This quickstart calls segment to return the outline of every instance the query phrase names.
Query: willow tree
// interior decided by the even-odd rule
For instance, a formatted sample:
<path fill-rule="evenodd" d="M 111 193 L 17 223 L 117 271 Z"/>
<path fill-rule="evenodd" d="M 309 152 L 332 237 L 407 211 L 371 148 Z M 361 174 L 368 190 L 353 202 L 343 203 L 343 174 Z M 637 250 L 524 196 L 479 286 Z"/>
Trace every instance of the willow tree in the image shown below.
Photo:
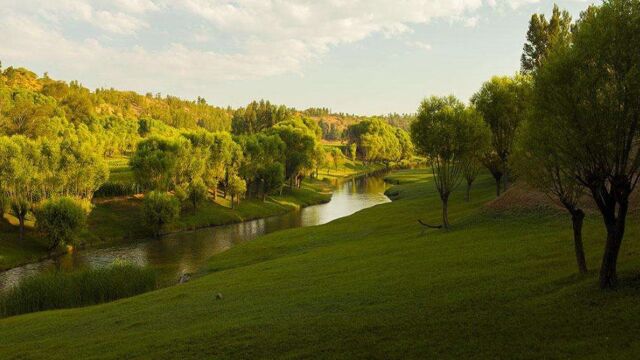
<path fill-rule="evenodd" d="M 502 178 L 504 190 L 507 190 L 509 182 L 509 161 L 518 127 L 526 117 L 529 103 L 530 85 L 529 76 L 517 75 L 513 77 L 502 76 L 504 77 L 495 76 L 489 81 L 484 83 L 479 91 L 473 95 L 471 101 L 482 115 L 492 134 L 492 142 L 493 152 L 490 156 L 500 158 L 500 177 Z M 496 181 L 500 180 L 494 174 Z M 493 161 L 491 165 L 497 165 Z"/>
<path fill-rule="evenodd" d="M 466 159 L 479 148 L 477 141 L 480 137 L 477 132 L 482 128 L 482 120 L 473 110 L 468 108 L 452 95 L 447 97 L 433 97 L 423 100 L 418 110 L 417 118 L 411 127 L 412 139 L 419 154 L 427 157 L 433 174 L 434 183 L 442 202 L 442 227 L 448 229 L 450 225 L 448 217 L 448 203 L 451 193 L 457 188 L 461 181 Z"/>
<path fill-rule="evenodd" d="M 550 139 L 553 152 L 557 155 L 562 166 L 567 168 L 591 194 L 601 214 L 606 229 L 607 235 L 600 273 L 600 288 L 616 287 L 617 281 L 617 262 L 624 235 L 630 195 L 634 190 L 640 175 L 640 54 L 640 0 L 609 0 L 599 7 L 591 7 L 581 15 L 574 28 L 572 44 L 554 47 L 535 74 L 534 100 L 537 119 L 531 125 L 562 135 Z"/>
<path fill-rule="evenodd" d="M 543 192 L 552 200 L 561 204 L 571 216 L 575 256 L 579 272 L 583 274 L 587 272 L 587 266 L 583 243 L 582 230 L 585 214 L 581 207 L 580 201 L 585 193 L 584 188 L 577 180 L 571 168 L 564 165 L 552 146 L 558 139 L 556 138 L 562 135 L 550 128 L 536 126 L 532 123 L 538 120 L 538 116 L 527 121 L 517 140 L 514 156 L 514 167 L 516 172 L 526 183 Z"/>

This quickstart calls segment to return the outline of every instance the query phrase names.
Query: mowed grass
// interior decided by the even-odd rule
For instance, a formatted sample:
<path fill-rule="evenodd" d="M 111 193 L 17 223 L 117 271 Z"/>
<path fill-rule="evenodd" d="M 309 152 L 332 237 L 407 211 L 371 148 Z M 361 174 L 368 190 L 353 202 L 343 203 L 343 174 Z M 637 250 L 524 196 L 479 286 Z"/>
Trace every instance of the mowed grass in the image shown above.
<path fill-rule="evenodd" d="M 440 218 L 440 205 L 427 171 L 394 172 L 392 179 L 402 184 L 390 189 L 396 201 L 376 206 L 321 226 L 276 232 L 212 257 L 200 277 L 188 283 L 101 305 L 77 309 L 36 313 L 0 320 L 0 358 L 182 358 L 508 358 L 636 358 L 640 350 L 640 281 L 637 276 L 640 269 L 637 216 L 633 213 L 620 256 L 620 289 L 604 292 L 596 289 L 597 267 L 603 246 L 603 231 L 599 219 L 592 215 L 585 225 L 585 245 L 591 272 L 585 276 L 577 276 L 569 220 L 563 213 L 496 214 L 485 211 L 481 205 L 492 198 L 494 182 L 485 175 L 478 181 L 469 204 L 464 203 L 459 191 L 450 200 L 452 231 L 424 230 L 415 222 L 418 217 L 433 223 Z"/>

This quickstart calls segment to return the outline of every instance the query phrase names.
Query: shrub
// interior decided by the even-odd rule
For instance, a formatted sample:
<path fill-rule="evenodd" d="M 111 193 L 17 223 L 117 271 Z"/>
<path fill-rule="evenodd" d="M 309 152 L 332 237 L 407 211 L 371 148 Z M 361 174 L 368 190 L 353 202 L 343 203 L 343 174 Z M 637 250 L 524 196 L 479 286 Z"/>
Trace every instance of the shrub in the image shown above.
<path fill-rule="evenodd" d="M 73 244 L 78 233 L 85 227 L 88 210 L 87 205 L 68 197 L 62 197 L 60 198 L 47 200 L 41 204 L 35 212 L 37 228 L 44 233 L 49 242 L 49 248 L 54 249 L 60 245 L 69 244 Z"/>
<path fill-rule="evenodd" d="M 9 316 L 32 312 L 45 310 L 76 307 L 97 304 L 135 295 L 156 289 L 156 274 L 153 270 L 128 263 L 116 262 L 106 268 L 91 269 L 68 273 L 62 272 L 51 272 L 39 274 L 25 279 L 18 285 L 0 294 L 0 316 Z"/>
<path fill-rule="evenodd" d="M 178 218 L 180 211 L 180 204 L 177 198 L 168 193 L 153 191 L 147 194 L 144 199 L 143 206 L 144 220 L 146 225 L 152 230 L 155 237 L 159 236 L 163 225 L 172 223 Z"/>
<path fill-rule="evenodd" d="M 134 195 L 139 192 L 139 187 L 136 183 L 132 183 L 114 182 L 108 181 L 101 186 L 94 194 L 94 197 L 104 197 L 125 196 L 129 196 Z"/>

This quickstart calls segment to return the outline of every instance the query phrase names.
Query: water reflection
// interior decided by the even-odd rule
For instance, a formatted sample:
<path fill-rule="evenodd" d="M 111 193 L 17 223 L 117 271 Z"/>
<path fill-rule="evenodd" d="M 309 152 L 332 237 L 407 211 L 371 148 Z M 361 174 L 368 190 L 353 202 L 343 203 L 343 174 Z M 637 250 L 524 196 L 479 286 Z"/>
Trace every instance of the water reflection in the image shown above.
<path fill-rule="evenodd" d="M 61 257 L 19 267 L 0 273 L 0 289 L 15 284 L 25 277 L 36 273 L 55 269 L 66 271 L 86 267 L 99 267 L 108 265 L 118 258 L 130 261 L 136 264 L 152 266 L 159 271 L 162 284 L 173 284 L 183 272 L 195 273 L 208 258 L 239 243 L 252 240 L 259 236 L 280 230 L 297 227 L 319 225 L 351 214 L 365 208 L 390 201 L 383 193 L 386 186 L 381 175 L 348 180 L 338 185 L 329 203 L 309 207 L 283 215 L 240 223 L 173 234 L 165 236 L 160 239 L 103 248 L 92 248 L 73 252 Z"/>

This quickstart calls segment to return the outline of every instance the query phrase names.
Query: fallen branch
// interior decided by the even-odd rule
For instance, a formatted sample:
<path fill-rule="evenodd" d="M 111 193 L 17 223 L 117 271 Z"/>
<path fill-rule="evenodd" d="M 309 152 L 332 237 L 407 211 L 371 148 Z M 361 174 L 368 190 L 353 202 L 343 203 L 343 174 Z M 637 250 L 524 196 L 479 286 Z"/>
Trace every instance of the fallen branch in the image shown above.
<path fill-rule="evenodd" d="M 431 225 L 424 222 L 418 219 L 417 221 L 422 225 L 428 228 L 438 228 L 438 229 L 443 227 L 443 225 Z"/>

